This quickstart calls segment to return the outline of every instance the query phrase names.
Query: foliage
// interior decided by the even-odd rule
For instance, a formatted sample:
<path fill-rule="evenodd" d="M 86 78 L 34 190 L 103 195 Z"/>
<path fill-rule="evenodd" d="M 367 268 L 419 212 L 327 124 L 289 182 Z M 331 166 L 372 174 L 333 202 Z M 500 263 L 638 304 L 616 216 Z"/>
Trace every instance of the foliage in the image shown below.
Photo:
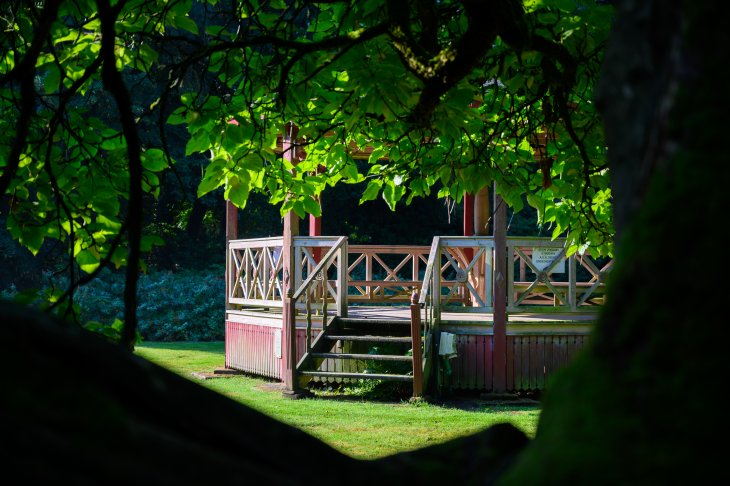
<path fill-rule="evenodd" d="M 140 300 L 138 310 L 139 322 L 137 343 L 143 340 L 160 341 L 206 341 L 223 340 L 224 305 L 223 298 L 225 285 L 223 267 L 215 266 L 203 270 L 159 271 L 142 275 L 139 281 Z M 124 285 L 124 275 L 119 272 L 104 270 L 91 282 L 80 288 L 76 294 L 74 304 L 77 319 L 88 329 L 104 335 L 117 343 L 121 337 L 124 303 L 121 296 Z M 32 289 L 22 294 L 10 289 L 0 294 L 5 298 L 25 299 L 29 303 L 46 300 L 39 297 L 38 291 Z M 54 287 L 46 287 L 41 293 L 49 294 L 58 293 L 68 284 L 64 281 L 56 279 Z"/>
<path fill-rule="evenodd" d="M 141 277 L 139 283 L 140 298 L 138 310 L 139 322 L 139 331 L 143 339 L 155 341 L 207 341 L 223 339 L 224 305 L 223 299 L 225 283 L 223 277 L 223 267 L 213 267 L 202 271 L 183 270 L 178 272 L 163 271 L 151 272 Z M 119 297 L 124 284 L 123 275 L 113 272 L 102 272 L 98 279 L 80 289 L 76 299 L 81 309 L 81 322 L 91 319 L 112 323 L 123 316 L 123 302 Z"/>
<path fill-rule="evenodd" d="M 544 0 L 493 2 L 487 16 L 480 2 L 450 0 L 437 2 L 262 0 L 236 2 L 173 0 L 89 0 L 48 2 L 19 0 L 3 3 L 0 60 L 0 185 L 8 234 L 36 255 L 48 239 L 62 242 L 70 286 L 50 305 L 68 314 L 75 289 L 93 279 L 101 268 L 127 266 L 123 339 L 131 345 L 136 325 L 137 281 L 143 254 L 162 244 L 175 217 L 153 225 L 149 214 L 157 209 L 204 219 L 207 210 L 188 195 L 184 201 L 159 203 L 166 176 L 183 179 L 184 167 L 205 166 L 195 195 L 199 198 L 217 189 L 237 206 L 245 207 L 251 193 L 261 193 L 283 212 L 320 214 L 316 197 L 333 184 L 366 183 L 360 201 L 382 198 L 390 208 L 433 193 L 454 200 L 492 183 L 516 211 L 526 202 L 537 210 L 541 222 L 553 224 L 553 236 L 567 234 L 571 251 L 611 252 L 612 221 L 603 136 L 592 98 L 612 9 L 590 1 Z M 294 136 L 297 165 L 279 152 L 277 141 L 282 133 Z M 354 162 L 357 153 L 368 156 L 365 168 Z"/>

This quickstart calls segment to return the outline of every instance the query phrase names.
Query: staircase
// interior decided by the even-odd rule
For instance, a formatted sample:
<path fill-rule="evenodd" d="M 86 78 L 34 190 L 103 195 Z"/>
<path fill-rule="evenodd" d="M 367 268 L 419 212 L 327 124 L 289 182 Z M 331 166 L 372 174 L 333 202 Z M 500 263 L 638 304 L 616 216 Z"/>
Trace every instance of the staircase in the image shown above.
<path fill-rule="evenodd" d="M 412 359 L 409 352 L 413 346 L 410 334 L 410 321 L 402 319 L 373 319 L 336 317 L 330 323 L 313 341 L 309 352 L 305 353 L 297 366 L 300 384 L 303 388 L 313 377 L 341 379 L 375 379 L 379 380 L 413 382 L 413 370 Z M 343 362 L 338 368 L 349 371 L 321 371 L 324 360 Z"/>

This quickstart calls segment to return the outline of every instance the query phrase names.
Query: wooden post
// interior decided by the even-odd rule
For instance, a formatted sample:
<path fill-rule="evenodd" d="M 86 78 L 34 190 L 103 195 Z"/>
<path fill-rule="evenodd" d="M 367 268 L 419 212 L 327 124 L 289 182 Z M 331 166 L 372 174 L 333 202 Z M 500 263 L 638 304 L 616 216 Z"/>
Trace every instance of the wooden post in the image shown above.
<path fill-rule="evenodd" d="M 347 317 L 348 313 L 348 244 L 346 240 L 341 247 L 337 255 L 337 312 L 340 317 Z"/>
<path fill-rule="evenodd" d="M 423 393 L 423 372 L 421 344 L 421 309 L 419 303 L 419 296 L 418 291 L 414 291 L 411 297 L 410 309 L 411 315 L 412 360 L 413 372 L 413 397 L 420 397 Z"/>
<path fill-rule="evenodd" d="M 225 206 L 225 210 L 226 214 L 225 223 L 226 251 L 226 266 L 225 270 L 226 292 L 226 309 L 230 309 L 229 299 L 232 280 L 235 276 L 231 274 L 232 269 L 231 254 L 230 256 L 229 242 L 238 238 L 238 208 L 230 201 L 226 199 Z"/>
<path fill-rule="evenodd" d="M 485 186 L 478 191 L 474 198 L 474 216 L 473 220 L 474 230 L 474 235 L 479 236 L 487 236 L 490 217 L 489 187 Z M 474 266 L 472 272 L 473 280 L 472 284 L 484 302 L 488 301 L 486 294 L 486 280 L 487 276 L 484 275 L 484 264 L 481 263 Z M 478 302 L 475 298 L 472 305 L 479 306 Z"/>
<path fill-rule="evenodd" d="M 474 195 L 470 193 L 465 193 L 463 201 L 464 206 L 463 211 L 463 236 L 472 236 L 474 233 Z"/>
<path fill-rule="evenodd" d="M 463 236 L 469 237 L 474 235 L 474 209 L 475 199 L 473 194 L 469 193 L 465 193 L 463 201 L 464 206 L 463 211 Z M 465 290 L 463 297 L 463 303 L 466 307 L 472 305 L 471 293 Z M 472 248 L 464 248 L 464 255 L 470 262 L 473 257 L 474 253 Z M 476 284 L 472 282 L 472 286 Z"/>
<path fill-rule="evenodd" d="M 506 305 L 507 262 L 506 247 L 506 205 L 500 196 L 496 196 L 496 183 L 495 186 L 495 211 L 493 229 L 494 243 L 495 247 L 494 278 L 493 333 L 493 393 L 506 393 L 506 371 L 507 367 L 506 358 L 506 326 L 507 322 Z"/>
<path fill-rule="evenodd" d="M 490 216 L 489 187 L 484 186 L 474 197 L 474 201 L 473 220 L 474 230 L 473 234 L 479 236 L 484 236 L 488 235 L 488 227 Z"/>
<path fill-rule="evenodd" d="M 284 217 L 283 223 L 283 245 L 282 249 L 283 277 L 283 291 L 284 295 L 283 310 L 282 375 L 285 387 L 285 396 L 297 397 L 298 386 L 296 372 L 296 311 L 292 297 L 295 290 L 294 286 L 296 281 L 294 271 L 295 267 L 293 238 L 299 235 L 299 219 L 293 211 L 289 211 Z M 283 157 L 293 163 L 296 163 L 294 142 L 298 129 L 290 122 L 286 127 L 283 139 Z"/>
<path fill-rule="evenodd" d="M 316 217 L 310 213 L 308 216 L 309 236 L 317 237 L 322 235 L 322 231 L 321 227 L 322 223 L 322 217 Z M 312 251 L 313 257 L 318 264 L 321 259 L 322 253 L 322 248 L 318 247 L 314 247 Z M 321 211 L 322 206 L 321 199 L 317 197 L 317 202 L 319 203 Z M 320 172 L 319 168 L 317 172 Z"/>

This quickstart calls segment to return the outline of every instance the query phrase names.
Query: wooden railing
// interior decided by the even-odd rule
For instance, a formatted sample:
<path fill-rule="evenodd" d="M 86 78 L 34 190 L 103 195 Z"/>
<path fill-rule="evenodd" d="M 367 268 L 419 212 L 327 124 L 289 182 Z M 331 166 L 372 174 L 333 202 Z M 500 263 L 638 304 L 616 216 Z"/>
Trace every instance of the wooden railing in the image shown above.
<path fill-rule="evenodd" d="M 338 237 L 333 243 L 320 261 L 309 270 L 305 278 L 296 288 L 292 296 L 292 312 L 296 313 L 301 303 L 306 313 L 306 333 L 305 352 L 310 353 L 312 346 L 312 330 L 313 318 L 318 315 L 321 319 L 321 324 L 323 332 L 336 316 L 347 316 L 346 291 L 346 277 L 347 237 Z M 295 248 L 301 249 L 303 254 L 308 254 L 313 246 L 317 248 L 316 243 L 329 244 L 329 240 L 321 239 L 317 241 L 308 238 L 306 239 L 295 240 Z M 333 269 L 335 273 L 334 287 L 328 276 Z M 300 257 L 295 260 L 301 262 Z M 331 302 L 335 306 L 330 306 Z"/>
<path fill-rule="evenodd" d="M 462 312 L 491 312 L 493 307 L 492 277 L 493 241 L 492 237 L 441 237 L 439 241 L 439 253 L 436 261 L 440 262 L 440 271 L 435 274 L 434 288 L 439 289 L 437 306 L 439 311 Z"/>
<path fill-rule="evenodd" d="M 411 331 L 412 337 L 418 333 L 421 338 L 421 346 L 417 347 L 413 345 L 412 352 L 415 357 L 420 351 L 420 358 L 413 359 L 414 369 L 414 396 L 417 391 L 421 391 L 427 386 L 434 359 L 433 353 L 434 343 L 434 334 L 440 319 L 438 312 L 439 295 L 434 295 L 434 289 L 438 289 L 438 282 L 436 275 L 440 272 L 436 262 L 440 260 L 440 237 L 436 236 L 433 240 L 429 253 L 420 293 L 413 296 L 416 301 L 411 303 Z M 416 367 L 419 363 L 421 367 L 420 383 L 416 383 Z M 424 315 L 422 319 L 420 309 L 424 310 Z"/>
<path fill-rule="evenodd" d="M 508 312 L 581 312 L 596 309 L 605 302 L 606 281 L 613 264 L 611 260 L 596 261 L 587 255 L 573 255 L 566 257 L 564 240 L 553 241 L 543 238 L 508 238 L 508 293 L 507 308 Z"/>
<path fill-rule="evenodd" d="M 331 305 L 331 309 L 336 309 L 339 315 L 347 316 L 347 274 L 346 270 L 347 254 L 347 237 L 305 237 L 293 237 L 294 280 L 294 288 L 298 289 L 306 281 L 320 268 L 317 278 L 321 280 L 322 286 L 321 294 L 311 304 L 314 310 L 319 311 L 324 303 L 324 296 Z M 339 258 L 329 262 L 326 266 L 322 267 L 323 258 L 322 253 L 328 254 L 335 247 L 339 248 L 338 252 Z M 304 301 L 297 303 L 298 310 L 304 310 Z"/>
<path fill-rule="evenodd" d="M 283 276 L 281 253 L 283 241 L 282 237 L 241 240 L 232 240 L 228 242 L 227 261 L 228 290 L 227 303 L 245 306 L 273 308 L 281 308 L 283 304 L 282 296 L 283 292 L 282 288 Z"/>
<path fill-rule="evenodd" d="M 337 245 L 347 258 L 328 265 L 322 274 L 317 298 L 309 301 L 313 312 L 320 312 L 326 303 L 341 315 L 346 315 L 348 303 L 408 303 L 414 290 L 420 289 L 420 300 L 426 312 L 425 320 L 438 322 L 441 312 L 491 312 L 493 308 L 492 281 L 493 241 L 491 237 L 435 237 L 431 249 L 421 246 L 400 246 L 348 245 L 342 242 L 342 237 L 294 237 L 294 253 L 293 288 L 299 288 L 322 262 L 323 254 Z M 512 313 L 525 312 L 574 312 L 594 309 L 604 303 L 606 280 L 612 267 L 612 261 L 605 259 L 596 260 L 586 255 L 565 256 L 564 241 L 544 238 L 508 238 L 507 311 Z M 229 241 L 227 264 L 227 304 L 235 306 L 282 309 L 283 273 L 281 254 L 283 239 L 276 237 Z M 299 311 L 307 310 L 305 299 L 296 304 Z"/>
<path fill-rule="evenodd" d="M 414 290 L 420 288 L 422 281 L 421 274 L 424 270 L 428 257 L 429 247 L 423 246 L 393 246 L 353 245 L 348 247 L 349 260 L 348 271 L 348 301 L 352 303 L 408 303 Z"/>

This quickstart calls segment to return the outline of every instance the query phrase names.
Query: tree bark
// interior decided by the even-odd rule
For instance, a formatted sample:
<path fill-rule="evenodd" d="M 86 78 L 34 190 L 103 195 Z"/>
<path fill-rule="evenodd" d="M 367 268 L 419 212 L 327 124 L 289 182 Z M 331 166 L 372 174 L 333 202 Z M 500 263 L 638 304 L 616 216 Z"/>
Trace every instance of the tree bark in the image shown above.
<path fill-rule="evenodd" d="M 722 407 L 712 407 L 713 390 L 726 379 L 728 369 L 721 322 L 727 319 L 714 303 L 721 302 L 718 265 L 707 258 L 716 253 L 727 216 L 723 183 L 730 174 L 727 152 L 718 142 L 724 140 L 726 107 L 719 107 L 727 92 L 724 70 L 728 63 L 729 32 L 713 11 L 712 2 L 625 1 L 619 8 L 611 46 L 606 56 L 601 95 L 613 182 L 618 237 L 616 267 L 609 283 L 608 300 L 587 351 L 549 385 L 537 436 L 505 479 L 505 484 L 675 484 L 679 483 L 704 484 L 725 474 L 713 438 L 724 437 L 718 422 L 724 423 Z"/>

